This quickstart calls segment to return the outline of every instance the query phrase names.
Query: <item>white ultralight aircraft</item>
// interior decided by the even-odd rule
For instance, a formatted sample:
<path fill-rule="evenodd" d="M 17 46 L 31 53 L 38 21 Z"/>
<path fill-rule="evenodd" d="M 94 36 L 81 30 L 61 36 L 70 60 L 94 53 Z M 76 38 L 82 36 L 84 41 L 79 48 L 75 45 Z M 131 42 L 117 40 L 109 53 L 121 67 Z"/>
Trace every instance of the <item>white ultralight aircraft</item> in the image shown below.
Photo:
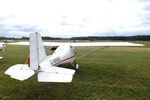
<path fill-rule="evenodd" d="M 75 49 L 74 51 L 74 46 L 145 46 L 141 44 L 137 44 L 126 42 L 96 42 L 90 43 L 92 42 L 86 43 L 88 42 L 80 43 L 67 43 L 49 42 L 44 42 L 44 44 L 43 46 L 43 44 L 41 36 L 39 33 L 31 33 L 30 36 L 30 43 L 26 42 L 9 43 L 9 45 L 29 45 L 30 51 L 29 56 L 30 54 L 30 58 L 29 60 L 30 64 L 17 64 L 11 67 L 5 71 L 5 74 L 10 75 L 10 77 L 21 81 L 25 80 L 29 78 L 35 74 L 35 73 L 38 74 L 38 82 L 71 82 L 75 71 L 74 69 L 70 69 L 58 67 L 58 65 L 61 65 L 66 63 L 70 63 L 74 64 L 73 66 L 77 68 L 79 67 L 78 64 L 74 63 L 75 62 L 76 54 Z M 44 47 L 45 44 L 45 46 L 58 46 L 57 48 L 52 55 L 48 55 L 47 57 Z"/>
<path fill-rule="evenodd" d="M 6 45 L 6 43 L 0 43 L 0 51 L 4 51 L 4 49 Z M 4 58 L 2 57 L 0 57 L 0 60 Z"/>

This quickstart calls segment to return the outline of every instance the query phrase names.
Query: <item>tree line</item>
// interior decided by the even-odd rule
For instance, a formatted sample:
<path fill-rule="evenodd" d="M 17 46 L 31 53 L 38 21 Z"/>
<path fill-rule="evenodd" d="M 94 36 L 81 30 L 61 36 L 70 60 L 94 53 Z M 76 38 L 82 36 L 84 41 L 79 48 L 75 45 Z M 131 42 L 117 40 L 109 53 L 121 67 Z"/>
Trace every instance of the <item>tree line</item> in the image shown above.
<path fill-rule="evenodd" d="M 99 40 L 121 40 L 134 41 L 138 41 L 136 40 L 141 41 L 139 40 L 144 41 L 149 41 L 150 39 L 150 35 L 139 35 L 135 36 L 94 36 L 80 37 L 65 38 L 48 37 L 42 37 L 43 40 L 92 40 L 90 41 Z M 15 37 L 11 38 L 5 37 L 0 37 L 0 40 L 6 40 L 4 39 L 11 40 L 29 40 L 29 37 L 13 38 Z"/>
<path fill-rule="evenodd" d="M 74 40 L 124 40 L 137 41 L 138 39 L 138 41 L 142 40 L 145 41 L 149 41 L 150 39 L 150 35 L 139 35 L 137 36 L 95 36 L 81 37 L 73 37 L 69 39 Z"/>

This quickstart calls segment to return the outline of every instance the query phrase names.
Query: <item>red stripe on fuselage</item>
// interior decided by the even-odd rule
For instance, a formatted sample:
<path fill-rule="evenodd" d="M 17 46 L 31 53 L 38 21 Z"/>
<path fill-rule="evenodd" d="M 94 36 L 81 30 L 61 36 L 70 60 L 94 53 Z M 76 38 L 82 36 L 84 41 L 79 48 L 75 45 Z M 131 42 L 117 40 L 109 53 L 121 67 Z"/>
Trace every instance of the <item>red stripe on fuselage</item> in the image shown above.
<path fill-rule="evenodd" d="M 53 65 L 58 65 L 58 64 L 70 59 L 76 56 L 77 55 L 74 55 L 61 61 Z"/>

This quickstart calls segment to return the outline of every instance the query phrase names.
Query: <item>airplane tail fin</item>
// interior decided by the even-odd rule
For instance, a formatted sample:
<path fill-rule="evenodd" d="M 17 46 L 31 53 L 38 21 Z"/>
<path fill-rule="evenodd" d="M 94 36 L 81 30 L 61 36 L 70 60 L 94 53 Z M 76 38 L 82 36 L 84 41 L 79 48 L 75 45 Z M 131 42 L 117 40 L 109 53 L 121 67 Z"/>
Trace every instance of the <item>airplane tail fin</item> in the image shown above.
<path fill-rule="evenodd" d="M 38 32 L 34 33 L 31 33 L 30 36 L 30 68 L 34 70 L 38 70 L 39 66 L 39 63 L 46 57 L 46 53 L 43 45 L 42 38 L 40 34 L 41 33 L 36 33 Z"/>

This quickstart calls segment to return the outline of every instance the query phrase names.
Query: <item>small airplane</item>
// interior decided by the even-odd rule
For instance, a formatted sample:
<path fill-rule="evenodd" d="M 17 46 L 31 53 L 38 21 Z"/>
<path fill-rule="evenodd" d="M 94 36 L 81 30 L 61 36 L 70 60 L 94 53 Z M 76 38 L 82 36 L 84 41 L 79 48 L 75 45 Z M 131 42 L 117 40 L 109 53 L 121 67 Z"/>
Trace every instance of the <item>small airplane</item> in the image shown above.
<path fill-rule="evenodd" d="M 126 42 L 107 42 L 103 43 L 99 42 L 92 42 L 86 43 L 88 42 L 80 43 L 77 42 L 73 43 L 67 43 L 49 42 L 45 42 L 43 43 L 40 33 L 35 32 L 37 33 L 31 33 L 30 36 L 30 42 L 25 42 L 9 43 L 9 45 L 29 45 L 29 53 L 28 64 L 17 64 L 12 66 L 5 71 L 5 74 L 10 75 L 10 77 L 18 80 L 23 81 L 29 78 L 35 74 L 36 73 L 38 77 L 38 82 L 71 82 L 75 73 L 76 69 L 79 69 L 79 64 L 76 64 L 75 60 L 77 55 L 76 50 L 75 52 L 74 46 L 145 46 L 142 44 L 137 44 Z M 46 52 L 44 46 L 56 46 L 58 47 L 53 49 L 55 50 L 54 53 L 51 55 L 46 55 Z M 65 64 L 67 63 L 71 63 L 72 64 L 75 69 L 62 68 L 57 66 Z"/>
<path fill-rule="evenodd" d="M 0 43 L 0 51 L 5 51 L 5 49 L 4 49 L 6 45 L 6 43 Z M 2 57 L 0 57 L 0 60 L 4 58 Z"/>

